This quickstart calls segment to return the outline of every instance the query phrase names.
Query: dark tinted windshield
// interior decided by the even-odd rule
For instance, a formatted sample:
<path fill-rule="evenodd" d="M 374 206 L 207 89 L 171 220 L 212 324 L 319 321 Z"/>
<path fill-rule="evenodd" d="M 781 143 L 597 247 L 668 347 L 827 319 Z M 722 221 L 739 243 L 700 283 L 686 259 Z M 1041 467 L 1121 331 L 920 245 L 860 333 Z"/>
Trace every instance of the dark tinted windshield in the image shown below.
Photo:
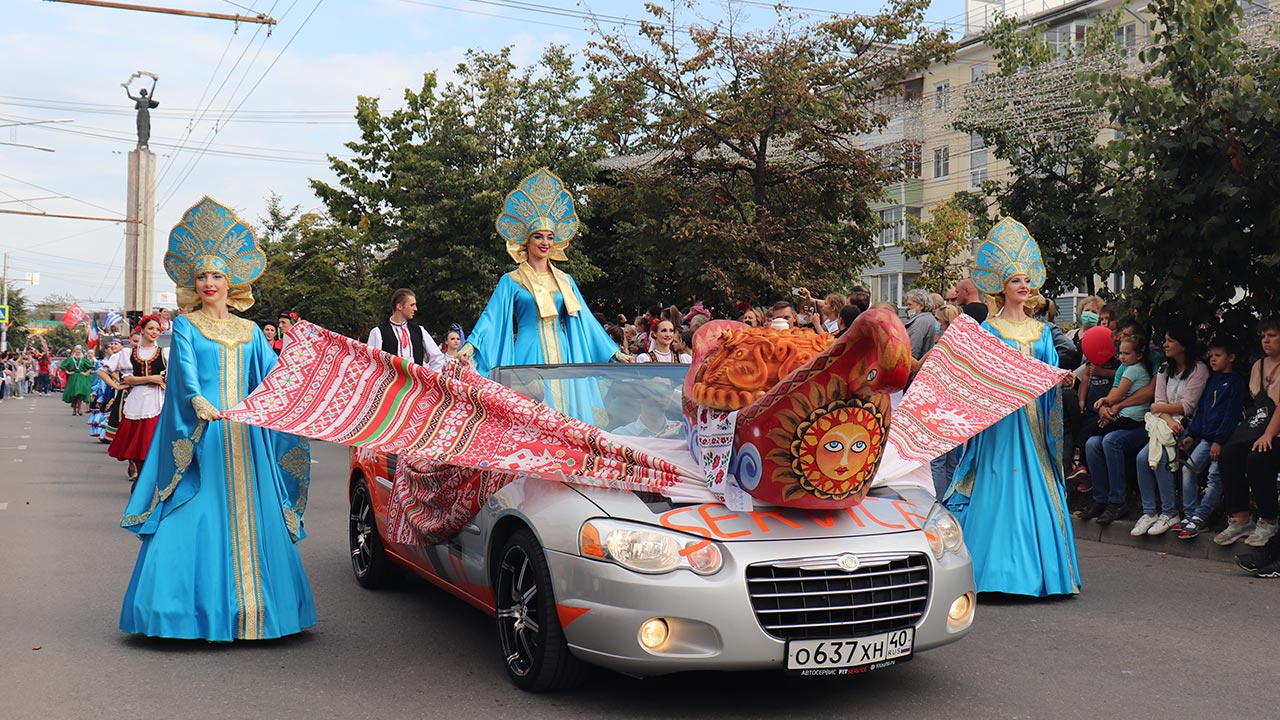
<path fill-rule="evenodd" d="M 682 385 L 690 366 L 664 363 L 611 363 L 544 366 L 496 367 L 491 374 L 492 379 L 516 391 L 599 428 L 623 435 L 645 437 L 684 438 L 681 409 Z"/>

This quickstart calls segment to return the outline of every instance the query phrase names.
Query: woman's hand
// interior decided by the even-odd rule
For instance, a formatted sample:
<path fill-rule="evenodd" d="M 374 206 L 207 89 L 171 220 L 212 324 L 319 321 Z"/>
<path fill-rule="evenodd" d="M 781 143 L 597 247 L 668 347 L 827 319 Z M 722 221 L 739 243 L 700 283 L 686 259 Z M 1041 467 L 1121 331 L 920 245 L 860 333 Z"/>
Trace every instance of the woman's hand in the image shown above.
<path fill-rule="evenodd" d="M 1264 433 L 1252 446 L 1252 451 L 1261 453 L 1270 452 L 1274 435 L 1268 435 Z"/>
<path fill-rule="evenodd" d="M 1183 432 L 1183 425 L 1171 415 L 1165 415 L 1164 420 L 1176 437 Z"/>

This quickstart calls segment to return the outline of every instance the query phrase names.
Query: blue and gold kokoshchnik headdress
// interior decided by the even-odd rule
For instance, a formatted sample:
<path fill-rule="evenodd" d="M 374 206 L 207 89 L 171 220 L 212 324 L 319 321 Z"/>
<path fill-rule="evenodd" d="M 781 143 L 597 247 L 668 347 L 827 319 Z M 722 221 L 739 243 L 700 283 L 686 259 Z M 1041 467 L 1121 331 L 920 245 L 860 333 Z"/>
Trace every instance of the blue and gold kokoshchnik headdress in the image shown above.
<path fill-rule="evenodd" d="M 1026 227 L 1016 220 L 1007 217 L 1002 219 L 992 228 L 983 244 L 977 249 L 972 279 L 979 290 L 990 295 L 1000 294 L 1008 280 L 1017 275 L 1024 274 L 1029 277 L 1032 290 L 1039 290 L 1046 282 L 1046 272 L 1040 249 Z"/>
<path fill-rule="evenodd" d="M 230 284 L 227 305 L 243 313 L 255 303 L 249 286 L 265 271 L 266 257 L 258 247 L 252 230 L 229 209 L 206 196 L 185 212 L 180 223 L 174 227 L 169 236 L 169 248 L 164 257 L 164 269 L 176 285 L 180 308 L 191 308 L 199 304 L 200 300 L 194 289 L 195 277 L 206 272 L 216 272 L 225 276 Z"/>
<path fill-rule="evenodd" d="M 555 240 L 550 259 L 557 261 L 566 261 L 564 250 L 578 230 L 579 220 L 573 205 L 573 199 L 565 189 L 563 181 L 548 169 L 542 168 L 524 179 L 517 188 L 507 196 L 502 212 L 496 221 L 496 229 L 506 242 L 507 251 L 518 264 L 527 260 L 525 244 L 530 234 L 540 230 L 549 230 L 555 233 Z"/>

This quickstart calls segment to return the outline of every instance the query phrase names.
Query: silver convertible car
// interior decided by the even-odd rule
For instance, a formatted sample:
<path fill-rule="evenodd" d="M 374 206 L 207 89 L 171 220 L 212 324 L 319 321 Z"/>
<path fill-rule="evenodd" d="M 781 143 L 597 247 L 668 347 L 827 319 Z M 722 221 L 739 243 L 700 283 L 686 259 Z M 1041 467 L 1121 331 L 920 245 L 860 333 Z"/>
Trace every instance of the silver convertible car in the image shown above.
<path fill-rule="evenodd" d="M 525 477 L 502 478 L 498 488 L 456 534 L 437 544 L 390 541 L 387 531 L 397 457 L 353 449 L 349 485 L 351 559 L 357 582 L 370 589 L 386 585 L 405 568 L 495 617 L 500 655 L 512 682 L 528 691 L 544 691 L 571 686 L 588 663 L 641 677 L 696 670 L 771 670 L 809 676 L 860 674 L 910 660 L 913 654 L 958 640 L 969 632 L 976 607 L 972 565 L 957 521 L 929 495 L 914 488 L 875 487 L 861 505 L 840 512 L 769 508 L 739 513 L 717 504 L 676 502 L 659 495 L 588 487 Z M 679 393 L 688 365 L 612 364 L 500 368 L 493 379 L 529 395 L 554 382 L 588 383 L 598 390 L 597 426 L 620 437 L 681 436 Z M 451 477 L 480 471 L 459 468 Z"/>

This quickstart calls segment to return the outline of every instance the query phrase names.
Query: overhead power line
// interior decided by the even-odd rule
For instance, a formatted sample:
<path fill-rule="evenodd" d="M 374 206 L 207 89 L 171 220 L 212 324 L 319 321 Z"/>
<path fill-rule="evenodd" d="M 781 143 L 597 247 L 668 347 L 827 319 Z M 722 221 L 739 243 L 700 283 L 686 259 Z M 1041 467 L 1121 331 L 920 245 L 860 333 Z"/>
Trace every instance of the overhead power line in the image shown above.
<path fill-rule="evenodd" d="M 230 20 L 238 23 L 242 22 L 255 23 L 266 25 L 276 25 L 276 20 L 260 13 L 253 16 L 187 10 L 121 3 L 104 0 L 47 0 L 53 2 L 96 7 L 177 15 L 210 19 Z"/>

